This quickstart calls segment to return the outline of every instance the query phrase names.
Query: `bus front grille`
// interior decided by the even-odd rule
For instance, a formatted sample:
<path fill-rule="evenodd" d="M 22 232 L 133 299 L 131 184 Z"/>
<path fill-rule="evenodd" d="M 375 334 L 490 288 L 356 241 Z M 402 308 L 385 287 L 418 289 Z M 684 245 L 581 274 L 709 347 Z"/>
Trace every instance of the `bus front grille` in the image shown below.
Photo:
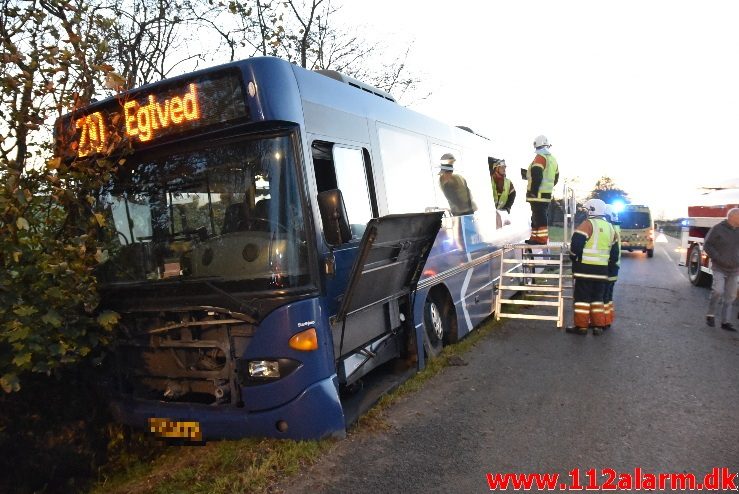
<path fill-rule="evenodd" d="M 158 313 L 154 316 L 147 314 L 126 314 L 121 322 L 126 336 L 115 348 L 118 378 L 118 391 L 136 398 L 172 402 L 220 405 L 243 405 L 238 378 L 238 357 L 243 354 L 255 330 L 253 325 L 212 312 L 201 311 Z"/>

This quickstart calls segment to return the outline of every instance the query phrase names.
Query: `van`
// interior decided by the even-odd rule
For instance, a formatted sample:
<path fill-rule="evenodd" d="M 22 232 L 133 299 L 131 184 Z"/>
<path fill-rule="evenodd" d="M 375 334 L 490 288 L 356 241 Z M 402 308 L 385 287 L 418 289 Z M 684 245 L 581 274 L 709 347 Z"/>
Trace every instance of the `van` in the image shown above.
<path fill-rule="evenodd" d="M 648 206 L 640 205 L 626 205 L 623 210 L 618 215 L 620 225 L 621 245 L 621 249 L 631 252 L 640 250 L 646 253 L 648 258 L 652 258 L 654 254 L 654 227 L 651 212 Z"/>

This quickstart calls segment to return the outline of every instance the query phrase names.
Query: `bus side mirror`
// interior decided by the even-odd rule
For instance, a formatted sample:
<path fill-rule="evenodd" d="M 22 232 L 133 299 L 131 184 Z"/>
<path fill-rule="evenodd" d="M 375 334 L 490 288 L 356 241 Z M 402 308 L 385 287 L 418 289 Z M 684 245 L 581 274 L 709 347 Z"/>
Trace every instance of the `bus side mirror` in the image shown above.
<path fill-rule="evenodd" d="M 523 168 L 520 169 L 521 173 L 521 177 L 523 180 L 527 180 L 527 169 Z"/>
<path fill-rule="evenodd" d="M 318 202 L 325 238 L 330 245 L 339 245 L 348 242 L 352 237 L 351 231 L 341 191 L 338 189 L 333 189 L 318 193 Z"/>

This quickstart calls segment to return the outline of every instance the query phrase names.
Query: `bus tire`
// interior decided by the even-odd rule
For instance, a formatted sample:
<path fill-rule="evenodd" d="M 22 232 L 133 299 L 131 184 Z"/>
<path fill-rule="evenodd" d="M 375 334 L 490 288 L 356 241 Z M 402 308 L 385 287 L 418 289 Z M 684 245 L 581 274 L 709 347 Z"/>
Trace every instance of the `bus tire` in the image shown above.
<path fill-rule="evenodd" d="M 450 327 L 449 321 L 450 305 L 445 297 L 436 291 L 432 291 L 427 297 L 424 308 L 424 348 L 428 357 L 435 358 L 441 353 L 445 340 L 448 336 Z"/>
<path fill-rule="evenodd" d="M 648 258 L 653 258 L 654 254 L 654 249 L 647 249 L 646 252 Z"/>
<path fill-rule="evenodd" d="M 702 262 L 701 249 L 699 245 L 694 245 L 690 248 L 687 260 L 688 277 L 691 283 L 695 286 L 707 287 L 710 283 L 710 276 L 701 270 Z"/>

